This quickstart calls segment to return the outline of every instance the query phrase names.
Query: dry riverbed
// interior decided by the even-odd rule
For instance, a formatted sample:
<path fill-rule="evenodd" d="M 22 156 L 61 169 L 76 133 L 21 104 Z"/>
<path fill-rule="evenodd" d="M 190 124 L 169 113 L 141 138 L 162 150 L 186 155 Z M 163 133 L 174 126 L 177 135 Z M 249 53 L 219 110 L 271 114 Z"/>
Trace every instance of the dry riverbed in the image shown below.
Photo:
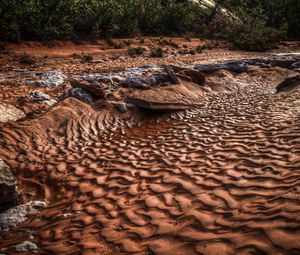
<path fill-rule="evenodd" d="M 229 50 L 226 42 L 179 38 L 171 40 L 180 46 L 165 45 L 165 57 L 155 58 L 149 56 L 152 47 L 158 47 L 158 40 L 148 38 L 142 42 L 136 39 L 131 42 L 134 47 L 143 46 L 146 50 L 143 56 L 129 57 L 125 48 L 117 49 L 105 42 L 77 45 L 70 43 L 4 45 L 0 57 L 0 169 L 4 177 L 0 175 L 0 190 L 10 195 L 0 197 L 0 254 L 197 254 L 214 255 L 237 254 L 268 254 L 287 255 L 300 253 L 300 205 L 300 78 L 299 74 L 300 62 L 299 46 L 297 42 L 286 43 L 273 52 L 251 53 Z M 200 45 L 213 45 L 198 53 L 178 53 L 184 49 L 192 50 Z M 115 40 L 120 44 L 126 40 Z"/>

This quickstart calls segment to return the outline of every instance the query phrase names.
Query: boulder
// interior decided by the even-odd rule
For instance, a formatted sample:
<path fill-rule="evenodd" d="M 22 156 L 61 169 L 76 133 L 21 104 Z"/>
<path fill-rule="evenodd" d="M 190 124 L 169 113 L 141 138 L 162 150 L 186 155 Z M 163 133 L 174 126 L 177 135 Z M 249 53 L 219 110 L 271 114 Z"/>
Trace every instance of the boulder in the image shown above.
<path fill-rule="evenodd" d="M 34 243 L 30 241 L 26 241 L 22 243 L 15 246 L 15 250 L 18 252 L 29 252 L 34 250 L 38 250 L 38 246 Z"/>
<path fill-rule="evenodd" d="M 205 92 L 203 88 L 194 83 L 179 80 L 180 84 L 174 84 L 167 86 L 163 87 L 159 86 L 148 90 L 143 90 L 135 91 L 129 95 L 126 99 L 127 102 L 135 105 L 141 108 L 157 111 L 165 112 L 176 111 L 190 108 L 195 107 L 199 105 L 201 99 Z"/>
<path fill-rule="evenodd" d="M 296 75 L 287 78 L 279 84 L 276 87 L 276 89 L 277 93 L 287 91 L 293 90 L 295 88 L 300 85 L 300 75 Z"/>
<path fill-rule="evenodd" d="M 201 72 L 197 70 L 189 68 L 185 68 L 173 65 L 171 65 L 172 70 L 175 72 L 177 77 L 193 82 L 200 85 L 204 85 L 206 80 L 205 75 Z"/>
<path fill-rule="evenodd" d="M 152 76 L 145 76 L 139 75 L 141 76 L 130 77 L 122 81 L 121 81 L 119 85 L 125 87 L 130 88 L 145 89 L 157 84 L 158 84 L 157 80 Z"/>
<path fill-rule="evenodd" d="M 16 121 L 24 117 L 25 117 L 25 113 L 14 106 L 6 104 L 0 104 L 0 122 L 3 122 Z"/>
<path fill-rule="evenodd" d="M 163 86 L 168 85 L 172 83 L 178 83 L 177 78 L 173 71 L 169 68 L 167 68 L 166 71 L 168 73 L 160 73 L 154 74 L 150 76 L 139 75 L 132 77 L 127 78 L 121 81 L 120 81 L 119 85 L 125 87 L 129 88 L 144 89 L 148 89 L 154 86 L 158 85 Z"/>
<path fill-rule="evenodd" d="M 9 203 L 13 203 L 17 200 L 18 196 L 18 193 L 16 189 L 16 185 L 17 183 L 15 178 L 10 170 L 9 166 L 1 159 L 0 160 L 0 209 L 2 209 L 6 207 Z"/>
<path fill-rule="evenodd" d="M 59 99 L 64 100 L 65 98 L 72 97 L 76 98 L 86 103 L 92 103 L 96 100 L 95 99 L 92 94 L 85 90 L 81 88 L 70 88 L 70 89 L 66 91 L 66 93 Z"/>
<path fill-rule="evenodd" d="M 168 66 L 165 66 L 164 68 L 168 75 L 170 76 L 172 83 L 177 84 L 181 83 L 180 82 L 177 77 L 173 70 Z"/>
<path fill-rule="evenodd" d="M 34 215 L 35 214 L 46 205 L 45 202 L 39 201 L 33 201 L 25 204 L 18 205 L 7 210 L 1 213 L 0 214 L 0 231 L 6 231 L 13 228 L 27 220 L 30 215 Z"/>
<path fill-rule="evenodd" d="M 64 77 L 63 72 L 59 71 L 50 71 L 43 73 L 40 80 L 35 82 L 35 85 L 40 86 L 45 86 L 51 88 L 57 87 L 57 86 L 61 85 L 64 81 L 65 75 Z"/>
<path fill-rule="evenodd" d="M 126 103 L 122 102 L 113 102 L 114 107 L 120 112 L 122 113 L 126 113 L 128 110 L 128 105 Z"/>
<path fill-rule="evenodd" d="M 90 93 L 94 98 L 98 99 L 102 99 L 106 97 L 108 95 L 104 92 L 107 88 L 107 86 L 106 85 L 95 80 L 94 81 L 82 80 L 71 80 L 70 83 L 71 84 L 73 88 L 80 88 Z"/>
<path fill-rule="evenodd" d="M 45 104 L 51 106 L 52 106 L 57 103 L 57 101 L 47 94 L 41 91 L 35 90 L 28 95 L 28 99 L 41 104 Z"/>
<path fill-rule="evenodd" d="M 272 67 L 272 66 L 292 69 L 297 68 L 298 64 L 296 63 L 300 61 L 300 54 L 279 54 L 263 58 L 255 58 L 235 60 L 221 61 L 210 64 L 199 64 L 194 66 L 195 69 L 201 72 L 206 73 L 211 73 L 222 69 L 234 72 L 241 73 L 249 70 L 249 66 L 258 66 L 263 68 Z"/>
<path fill-rule="evenodd" d="M 211 73 L 221 69 L 228 70 L 234 72 L 240 73 L 244 72 L 248 70 L 248 65 L 246 62 L 240 61 L 229 61 L 227 62 L 219 62 L 211 64 L 203 64 L 195 65 L 195 67 L 194 68 L 200 72 L 205 73 Z"/>

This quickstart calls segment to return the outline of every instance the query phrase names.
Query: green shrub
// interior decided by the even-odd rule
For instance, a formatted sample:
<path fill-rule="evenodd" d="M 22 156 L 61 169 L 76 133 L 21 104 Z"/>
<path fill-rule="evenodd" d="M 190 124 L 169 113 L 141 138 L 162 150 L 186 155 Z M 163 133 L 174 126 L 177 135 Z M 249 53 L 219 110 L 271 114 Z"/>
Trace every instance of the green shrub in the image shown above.
<path fill-rule="evenodd" d="M 182 55 L 185 55 L 190 54 L 190 51 L 186 49 L 182 49 L 184 50 L 180 50 L 179 49 L 178 54 Z"/>
<path fill-rule="evenodd" d="M 165 53 L 162 47 L 159 47 L 152 49 L 150 53 L 150 57 L 160 58 L 163 57 Z"/>
<path fill-rule="evenodd" d="M 103 38 L 152 36 L 161 37 L 161 41 L 168 45 L 163 38 L 167 36 L 180 36 L 185 35 L 189 42 L 191 37 L 206 36 L 229 39 L 238 47 L 252 49 L 256 38 L 262 35 L 271 36 L 264 42 L 257 41 L 258 49 L 271 48 L 273 39 L 278 42 L 278 38 L 287 33 L 293 38 L 300 38 L 300 1 L 294 0 L 267 0 L 263 1 L 255 0 L 237 0 L 215 1 L 213 2 L 222 2 L 222 6 L 215 11 L 216 15 L 212 17 L 212 8 L 203 8 L 198 1 L 181 1 L 170 0 L 166 1 L 152 0 L 143 1 L 138 0 L 35 0 L 2 0 L 0 4 L 0 40 L 42 40 L 65 39 L 81 40 Z M 237 33 L 236 21 L 240 21 L 241 34 Z M 246 45 L 248 40 L 252 41 L 251 45 Z M 257 24 L 256 20 L 260 20 L 261 24 Z M 253 12 L 260 9 L 260 13 Z M 140 43 L 144 43 L 141 38 Z"/>
<path fill-rule="evenodd" d="M 192 41 L 190 37 L 189 36 L 185 36 L 185 40 L 189 42 L 191 42 Z"/>
<path fill-rule="evenodd" d="M 110 46 L 114 46 L 113 47 L 117 44 L 110 38 L 108 39 L 106 39 L 106 43 Z"/>
<path fill-rule="evenodd" d="M 120 49 L 124 48 L 124 44 L 122 43 L 116 43 L 114 47 L 116 49 Z"/>
<path fill-rule="evenodd" d="M 196 55 L 196 50 L 192 49 L 190 51 L 189 49 L 189 54 L 194 55 Z"/>
<path fill-rule="evenodd" d="M 276 1 L 270 0 L 263 1 L 237 0 L 228 0 L 224 2 L 227 9 L 232 14 L 227 16 L 223 15 L 217 15 L 213 21 L 206 27 L 206 35 L 210 34 L 220 38 L 229 40 L 233 45 L 235 49 L 238 49 L 250 51 L 265 51 L 277 47 L 280 40 L 284 39 L 287 32 L 287 25 L 281 15 L 282 11 L 283 1 L 281 0 Z M 279 3 L 281 1 L 281 8 L 279 4 Z"/>
<path fill-rule="evenodd" d="M 267 26 L 260 9 L 256 9 L 251 12 L 246 12 L 241 10 L 242 15 L 240 19 L 233 21 L 229 33 L 229 39 L 233 44 L 234 48 L 243 50 L 252 51 L 265 51 L 271 49 L 276 48 L 282 39 L 283 39 L 286 32 L 286 28 L 284 26 L 279 29 L 277 29 Z"/>
<path fill-rule="evenodd" d="M 22 64 L 27 65 L 31 65 L 35 63 L 36 63 L 36 62 L 35 58 L 34 58 L 27 54 L 23 54 L 25 55 L 21 55 L 19 58 L 19 62 Z"/>
<path fill-rule="evenodd" d="M 198 45 L 195 49 L 196 52 L 200 54 L 201 53 L 203 52 L 204 48 L 202 45 Z"/>
<path fill-rule="evenodd" d="M 180 46 L 175 42 L 171 40 L 168 42 L 168 45 L 174 48 L 177 48 L 177 50 Z"/>
<path fill-rule="evenodd" d="M 91 62 L 93 59 L 93 57 L 89 55 L 87 55 L 83 57 L 83 61 L 86 62 Z"/>
<path fill-rule="evenodd" d="M 141 47 L 130 47 L 129 46 L 128 51 L 129 56 L 133 57 L 142 55 L 144 53 L 145 49 Z"/>
<path fill-rule="evenodd" d="M 130 40 L 125 40 L 124 43 L 126 46 L 130 46 L 132 43 L 132 41 Z"/>
<path fill-rule="evenodd" d="M 252 32 L 242 32 L 238 35 L 235 36 L 231 38 L 231 40 L 235 49 L 239 49 L 249 51 L 265 51 L 267 50 L 276 48 L 280 42 L 281 37 L 280 33 L 276 30 L 272 28 L 265 28 L 260 31 Z"/>

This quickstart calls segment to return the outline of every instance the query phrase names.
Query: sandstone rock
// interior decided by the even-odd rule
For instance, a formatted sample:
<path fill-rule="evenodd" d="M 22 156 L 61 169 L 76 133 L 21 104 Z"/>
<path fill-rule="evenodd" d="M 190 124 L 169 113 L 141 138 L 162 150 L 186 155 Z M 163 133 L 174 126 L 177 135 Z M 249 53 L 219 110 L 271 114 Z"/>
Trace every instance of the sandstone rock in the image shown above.
<path fill-rule="evenodd" d="M 128 111 L 128 107 L 126 103 L 120 102 L 113 102 L 114 107 L 120 112 L 122 113 L 126 113 Z"/>
<path fill-rule="evenodd" d="M 177 82 L 177 78 L 173 76 L 172 71 L 173 70 L 167 70 L 170 72 L 166 74 L 164 73 L 159 73 L 151 75 L 152 76 L 137 75 L 133 77 L 130 77 L 120 81 L 118 85 L 130 88 L 144 89 L 148 89 L 154 86 L 159 85 L 164 85 Z"/>
<path fill-rule="evenodd" d="M 35 250 L 38 250 L 38 246 L 36 244 L 29 241 L 26 241 L 22 243 L 15 246 L 15 250 L 18 252 L 27 252 Z"/>
<path fill-rule="evenodd" d="M 76 80 L 71 80 L 70 83 L 74 88 L 80 88 L 90 93 L 94 97 L 98 99 L 101 98 L 105 98 L 106 96 L 105 89 L 106 89 L 104 84 L 97 81 L 96 80 L 94 81 L 80 80 L 82 81 Z"/>
<path fill-rule="evenodd" d="M 63 72 L 59 71 L 50 71 L 43 73 L 41 77 L 41 80 L 35 82 L 35 85 L 40 86 L 45 86 L 51 88 L 57 87 L 57 86 L 61 85 L 64 81 L 64 77 Z"/>
<path fill-rule="evenodd" d="M 191 104 L 187 104 L 176 102 L 164 102 L 152 101 L 135 97 L 128 97 L 127 100 L 127 102 L 131 103 L 141 108 L 147 109 L 150 110 L 165 112 L 182 110 L 186 109 L 191 108 L 192 105 Z"/>
<path fill-rule="evenodd" d="M 130 94 L 126 99 L 127 102 L 134 104 L 138 107 L 156 111 L 160 111 L 164 112 L 181 110 L 190 108 L 199 105 L 199 101 L 204 93 L 204 91 L 201 86 L 199 86 L 196 84 L 182 81 L 180 84 L 173 84 L 169 86 L 163 87 L 158 87 L 148 90 L 142 90 L 136 91 Z"/>
<path fill-rule="evenodd" d="M 292 69 L 298 66 L 296 63 L 300 61 L 300 54 L 278 54 L 269 57 L 263 58 L 256 58 L 236 60 L 223 61 L 217 62 L 210 64 L 199 64 L 194 66 L 195 69 L 201 72 L 206 73 L 211 73 L 221 69 L 239 73 L 244 72 L 249 70 L 249 66 L 258 66 L 264 68 L 274 66 Z"/>
<path fill-rule="evenodd" d="M 125 87 L 132 88 L 143 89 L 148 88 L 152 86 L 157 84 L 157 82 L 155 78 L 151 76 L 150 77 L 144 76 L 137 76 L 135 77 L 130 77 L 126 79 L 125 80 L 120 82 L 120 85 Z"/>
<path fill-rule="evenodd" d="M 18 197 L 18 193 L 16 190 L 16 185 L 17 183 L 15 178 L 10 170 L 9 166 L 1 159 L 0 160 L 0 209 L 6 207 L 8 203 L 12 203 L 16 201 Z"/>
<path fill-rule="evenodd" d="M 200 85 L 204 85 L 206 80 L 205 77 L 205 75 L 199 71 L 194 69 L 181 67 L 173 65 L 169 66 L 171 67 L 179 78 L 182 78 L 186 80 L 191 81 L 195 83 Z"/>
<path fill-rule="evenodd" d="M 291 90 L 295 88 L 300 85 L 300 75 L 297 75 L 286 78 L 283 82 L 282 82 L 276 86 L 277 93 Z"/>
<path fill-rule="evenodd" d="M 170 76 L 171 80 L 174 84 L 178 84 L 180 83 L 176 75 L 172 69 L 170 67 L 166 66 L 164 68 L 168 75 Z"/>
<path fill-rule="evenodd" d="M 68 90 L 67 91 L 61 98 L 61 100 L 64 100 L 65 98 L 72 97 L 76 98 L 82 101 L 87 103 L 91 103 L 95 101 L 95 99 L 92 94 L 85 90 L 81 88 L 72 88 Z"/>
<path fill-rule="evenodd" d="M 24 117 L 26 117 L 25 116 L 24 112 L 20 110 L 14 106 L 6 104 L 0 104 L 0 122 L 3 122 L 16 121 Z"/>
<path fill-rule="evenodd" d="M 40 201 L 34 201 L 32 202 L 31 202 L 13 207 L 0 214 L 0 231 L 6 231 L 10 229 L 15 227 L 25 221 L 29 215 L 33 215 L 37 213 L 39 209 L 43 208 L 45 205 L 45 203 Z"/>
<path fill-rule="evenodd" d="M 196 65 L 195 68 L 197 70 L 204 73 L 211 73 L 221 69 L 227 70 L 235 72 L 240 73 L 244 72 L 248 70 L 248 66 L 246 62 L 240 61 L 230 61 L 228 62 L 220 63 L 206 64 Z"/>
<path fill-rule="evenodd" d="M 158 85 L 159 84 L 167 84 L 171 82 L 171 79 L 169 75 L 168 74 L 160 73 L 156 73 L 158 74 L 153 74 L 152 77 L 154 77 Z"/>
<path fill-rule="evenodd" d="M 290 66 L 292 69 L 296 69 L 300 68 L 300 61 L 294 63 Z"/>
<path fill-rule="evenodd" d="M 28 99 L 29 99 L 35 102 L 42 104 L 46 104 L 50 106 L 52 106 L 57 103 L 57 101 L 47 94 L 41 91 L 35 90 L 28 95 Z"/>

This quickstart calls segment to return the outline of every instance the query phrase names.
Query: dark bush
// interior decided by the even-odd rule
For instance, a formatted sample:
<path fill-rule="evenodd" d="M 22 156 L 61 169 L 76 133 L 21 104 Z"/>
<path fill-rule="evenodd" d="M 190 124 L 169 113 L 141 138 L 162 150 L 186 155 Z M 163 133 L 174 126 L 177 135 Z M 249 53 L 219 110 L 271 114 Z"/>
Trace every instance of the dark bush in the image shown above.
<path fill-rule="evenodd" d="M 126 46 L 130 46 L 132 43 L 132 41 L 130 40 L 125 40 L 124 43 Z"/>
<path fill-rule="evenodd" d="M 201 37 L 205 36 L 230 39 L 238 49 L 262 50 L 272 48 L 286 34 L 292 38 L 300 38 L 300 0 L 294 0 L 236 0 L 214 1 L 223 5 L 205 9 L 198 1 L 180 0 L 149 0 L 145 1 L 135 0 L 30 0 L 23 1 L 17 0 L 1 0 L 0 5 L 0 40 L 18 41 L 23 40 L 44 40 L 62 39 L 83 40 L 87 39 L 94 40 L 101 38 L 156 36 L 162 36 L 160 46 L 171 45 L 162 37 L 167 36 L 181 36 L 186 35 L 187 40 L 194 36 Z M 139 42 L 143 44 L 143 38 Z"/>
<path fill-rule="evenodd" d="M 229 32 L 227 31 L 228 35 L 228 39 L 233 43 L 234 48 L 239 49 L 250 51 L 263 51 L 271 49 L 277 47 L 281 40 L 284 39 L 284 35 L 286 34 L 286 28 L 284 25 L 280 28 L 276 29 L 267 25 L 262 13 L 261 9 L 255 9 L 251 11 L 246 12 L 240 8 L 241 18 L 232 21 Z"/>
<path fill-rule="evenodd" d="M 186 49 L 182 50 L 180 50 L 179 49 L 178 54 L 183 55 L 191 54 L 190 53 L 190 51 Z"/>
<path fill-rule="evenodd" d="M 19 58 L 19 62 L 22 64 L 27 65 L 31 65 L 37 62 L 36 61 L 34 58 L 27 54 L 23 54 L 25 55 L 21 55 Z"/>
<path fill-rule="evenodd" d="M 87 55 L 83 57 L 83 61 L 86 62 L 91 62 L 93 59 L 93 57 L 89 55 Z"/>
<path fill-rule="evenodd" d="M 150 57 L 160 58 L 164 56 L 165 52 L 164 52 L 163 48 L 159 47 L 152 49 L 150 53 Z"/>
<path fill-rule="evenodd" d="M 141 47 L 130 47 L 129 49 L 128 47 L 128 52 L 129 56 L 133 57 L 142 55 L 144 53 L 145 49 Z"/>
<path fill-rule="evenodd" d="M 168 42 L 168 45 L 174 48 L 179 48 L 180 46 L 175 42 L 171 40 Z"/>
<path fill-rule="evenodd" d="M 198 53 L 202 53 L 204 49 L 205 48 L 201 45 L 198 45 L 195 49 L 196 52 Z"/>

